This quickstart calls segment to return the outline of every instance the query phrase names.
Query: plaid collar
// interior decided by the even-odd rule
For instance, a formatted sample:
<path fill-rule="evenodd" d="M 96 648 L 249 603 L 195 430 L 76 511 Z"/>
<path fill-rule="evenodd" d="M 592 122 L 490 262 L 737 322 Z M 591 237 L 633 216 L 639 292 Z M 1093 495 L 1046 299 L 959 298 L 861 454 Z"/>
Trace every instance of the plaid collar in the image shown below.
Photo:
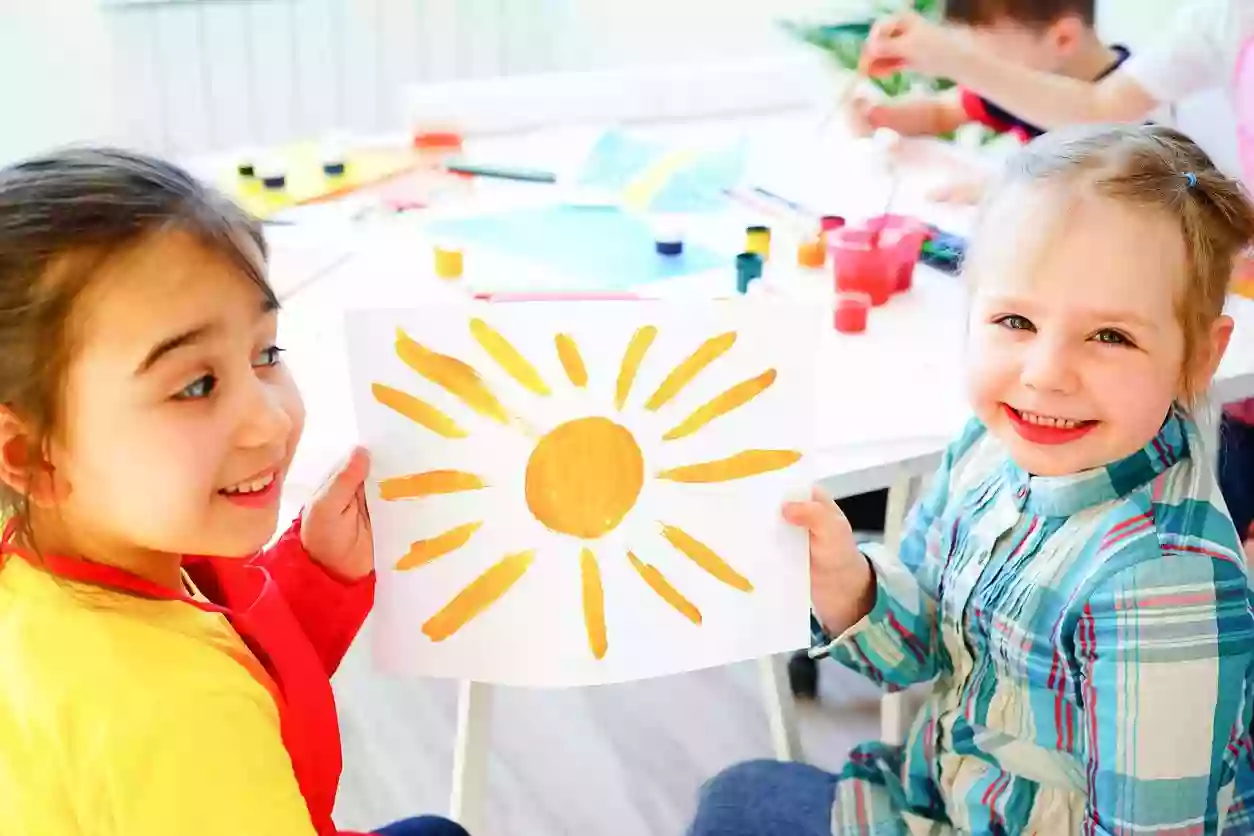
<path fill-rule="evenodd" d="M 1190 458 L 1190 436 L 1196 437 L 1197 431 L 1193 422 L 1177 409 L 1173 409 L 1156 435 L 1140 450 L 1121 460 L 1099 467 L 1069 475 L 1049 477 L 1029 475 L 1007 457 L 1003 477 L 1025 512 L 1042 516 L 1069 516 L 1096 505 L 1121 498 L 1150 482 L 1178 462 Z"/>

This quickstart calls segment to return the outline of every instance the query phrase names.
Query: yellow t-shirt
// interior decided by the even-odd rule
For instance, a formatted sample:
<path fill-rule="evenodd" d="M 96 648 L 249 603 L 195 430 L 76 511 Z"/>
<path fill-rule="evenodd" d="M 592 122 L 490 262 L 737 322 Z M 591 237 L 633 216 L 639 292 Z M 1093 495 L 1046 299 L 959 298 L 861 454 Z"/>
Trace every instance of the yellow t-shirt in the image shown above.
<path fill-rule="evenodd" d="M 0 567 L 0 835 L 19 836 L 313 836 L 314 830 L 281 738 L 277 707 L 267 688 L 263 671 L 223 616 L 202 611 L 184 602 L 151 600 L 58 579 L 14 556 Z"/>

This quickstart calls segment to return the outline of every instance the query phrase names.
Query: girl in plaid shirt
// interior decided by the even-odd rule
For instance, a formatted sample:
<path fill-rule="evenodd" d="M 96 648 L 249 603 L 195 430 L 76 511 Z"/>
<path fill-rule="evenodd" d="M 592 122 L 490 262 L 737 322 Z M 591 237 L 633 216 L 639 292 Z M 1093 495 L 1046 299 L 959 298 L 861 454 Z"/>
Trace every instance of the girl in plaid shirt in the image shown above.
<path fill-rule="evenodd" d="M 706 785 L 692 836 L 817 836 L 821 834 L 1246 834 L 1254 831 L 1254 688 L 1254 620 L 1246 562 L 1189 412 L 1223 357 L 1233 325 L 1222 311 L 1234 256 L 1254 238 L 1254 212 L 1241 192 L 1189 139 L 1169 128 L 1119 126 L 1053 132 L 1026 147 L 986 203 L 966 270 L 971 289 L 967 387 L 975 418 L 948 450 L 928 493 L 914 512 L 898 554 L 855 545 L 848 523 L 828 497 L 785 506 L 785 518 L 809 529 L 815 648 L 893 690 L 934 681 L 904 748 L 872 743 L 857 748 L 838 776 L 801 764 L 757 762 L 735 766 Z"/>

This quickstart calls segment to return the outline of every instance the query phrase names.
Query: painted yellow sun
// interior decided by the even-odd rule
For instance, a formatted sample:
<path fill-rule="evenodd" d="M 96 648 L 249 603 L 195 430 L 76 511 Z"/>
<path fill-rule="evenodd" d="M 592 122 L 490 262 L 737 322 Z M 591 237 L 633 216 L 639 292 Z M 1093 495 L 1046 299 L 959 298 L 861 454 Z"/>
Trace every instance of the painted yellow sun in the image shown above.
<path fill-rule="evenodd" d="M 611 417 L 582 414 L 561 422 L 538 438 L 527 460 L 524 487 L 526 508 L 549 531 L 579 539 L 583 613 L 589 648 L 595 658 L 602 659 L 608 650 L 604 590 L 599 562 L 590 544 L 617 528 L 635 506 L 647 479 L 645 456 L 632 432 Z M 404 364 L 481 416 L 509 427 L 514 420 L 477 371 L 464 361 L 429 349 L 398 329 L 394 351 Z M 462 589 L 421 626 L 431 641 L 444 641 L 500 599 L 525 574 L 535 559 L 534 549 L 507 554 Z M 689 484 L 725 482 L 785 469 L 802 459 L 799 451 L 780 449 L 745 449 L 721 459 L 691 463 L 654 472 L 651 478 Z M 660 436 L 663 443 L 691 436 L 715 420 L 752 401 L 775 383 L 776 370 L 768 369 L 729 388 L 698 407 Z M 381 480 L 379 490 L 384 501 L 407 500 L 486 488 L 481 476 L 460 470 L 430 470 Z M 674 367 L 643 405 L 646 410 L 657 413 L 736 342 L 736 332 L 726 332 L 705 340 Z M 536 396 L 547 397 L 553 393 L 535 367 L 505 337 L 479 318 L 469 320 L 470 335 L 511 378 Z M 661 538 L 711 577 L 740 593 L 752 593 L 753 584 L 710 547 L 676 525 L 659 521 Z M 470 433 L 441 409 L 407 392 L 375 382 L 371 391 L 376 401 L 445 439 L 467 439 Z M 413 543 L 395 565 L 398 570 L 413 570 L 467 545 L 484 524 L 476 520 Z M 615 387 L 614 410 L 621 412 L 627 404 L 640 366 L 658 334 L 655 326 L 639 327 L 624 350 Z M 657 569 L 628 550 L 625 558 L 646 585 L 679 614 L 695 625 L 702 624 L 702 612 Z M 576 341 L 568 333 L 554 336 L 555 351 L 570 385 L 585 389 L 589 375 Z"/>

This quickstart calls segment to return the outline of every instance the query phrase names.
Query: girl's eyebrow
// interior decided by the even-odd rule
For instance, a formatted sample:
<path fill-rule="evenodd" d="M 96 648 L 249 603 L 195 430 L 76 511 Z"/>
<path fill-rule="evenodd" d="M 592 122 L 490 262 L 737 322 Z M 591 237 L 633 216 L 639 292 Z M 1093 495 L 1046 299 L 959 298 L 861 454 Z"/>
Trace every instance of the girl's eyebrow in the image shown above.
<path fill-rule="evenodd" d="M 1085 312 L 1095 320 L 1116 325 L 1123 325 L 1151 331 L 1158 331 L 1158 326 L 1149 320 L 1130 311 L 1093 309 Z"/>
<path fill-rule="evenodd" d="M 138 366 L 134 375 L 139 376 L 147 372 L 166 355 L 178 349 L 195 344 L 221 330 L 223 325 L 219 322 L 208 322 L 161 341 L 152 348 Z M 278 309 L 278 304 L 264 299 L 258 310 L 259 318 L 274 314 Z"/>
<path fill-rule="evenodd" d="M 1084 308 L 1074 312 L 1082 315 L 1087 319 L 1118 325 L 1124 325 L 1152 331 L 1159 331 L 1159 326 L 1143 316 L 1129 310 L 1095 309 Z M 986 297 L 986 304 L 999 310 L 1022 311 L 1029 316 L 1039 308 L 1025 298 L 1001 296 L 997 297 Z"/>
<path fill-rule="evenodd" d="M 147 372 L 161 359 L 168 354 L 180 348 L 192 345 L 208 336 L 220 326 L 212 323 L 207 323 L 159 342 L 149 351 L 136 370 L 135 375 L 139 376 Z"/>

